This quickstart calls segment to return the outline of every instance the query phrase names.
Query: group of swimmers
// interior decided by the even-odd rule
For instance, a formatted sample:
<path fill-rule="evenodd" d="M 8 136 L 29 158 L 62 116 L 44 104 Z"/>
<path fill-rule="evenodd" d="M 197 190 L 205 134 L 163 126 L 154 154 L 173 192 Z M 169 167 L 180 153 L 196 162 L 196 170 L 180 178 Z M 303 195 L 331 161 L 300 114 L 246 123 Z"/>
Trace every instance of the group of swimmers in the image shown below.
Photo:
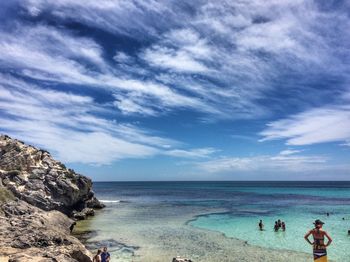
<path fill-rule="evenodd" d="M 283 229 L 281 230 L 284 231 L 286 230 L 286 226 L 285 222 L 284 222 L 279 219 L 276 222 L 275 220 L 274 230 L 276 233 L 279 229 Z M 264 225 L 262 221 L 263 220 L 260 220 L 258 225 L 261 232 L 262 231 L 264 230 Z"/>
<path fill-rule="evenodd" d="M 93 258 L 93 262 L 109 262 L 111 257 L 107 250 L 107 247 L 102 248 L 104 249 L 98 249 L 96 254 Z"/>
<path fill-rule="evenodd" d="M 285 222 L 284 222 L 279 219 L 277 220 L 279 221 L 275 221 L 274 230 L 276 233 L 281 227 L 282 231 L 284 231 L 286 230 L 286 227 Z"/>

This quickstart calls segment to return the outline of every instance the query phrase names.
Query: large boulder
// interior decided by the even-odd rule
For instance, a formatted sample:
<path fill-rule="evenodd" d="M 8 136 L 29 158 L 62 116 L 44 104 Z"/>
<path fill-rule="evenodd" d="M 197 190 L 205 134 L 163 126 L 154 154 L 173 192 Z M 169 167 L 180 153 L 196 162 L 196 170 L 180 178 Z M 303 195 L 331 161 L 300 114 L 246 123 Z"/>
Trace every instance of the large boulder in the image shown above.
<path fill-rule="evenodd" d="M 9 201 L 0 205 L 0 261 L 15 261 L 22 262 L 29 261 L 56 261 L 65 262 L 69 261 L 76 262 L 91 262 L 91 253 L 74 237 L 70 235 L 70 231 L 71 227 L 75 222 L 59 211 L 45 211 L 18 199 Z"/>
<path fill-rule="evenodd" d="M 70 216 L 73 211 L 81 211 L 87 208 L 101 208 L 104 206 L 95 197 L 92 188 L 92 181 L 88 178 L 77 173 L 71 169 L 67 169 L 64 164 L 52 158 L 49 152 L 27 145 L 20 141 L 1 134 L 0 139 L 0 186 L 4 186 L 13 193 L 16 197 L 44 210 L 58 210 Z"/>

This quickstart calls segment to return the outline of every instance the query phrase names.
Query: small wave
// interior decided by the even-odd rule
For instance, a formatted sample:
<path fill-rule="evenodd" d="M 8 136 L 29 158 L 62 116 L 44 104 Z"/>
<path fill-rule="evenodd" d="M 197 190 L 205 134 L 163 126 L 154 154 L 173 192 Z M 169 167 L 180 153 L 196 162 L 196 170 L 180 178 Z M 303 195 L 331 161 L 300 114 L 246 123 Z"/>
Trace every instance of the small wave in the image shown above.
<path fill-rule="evenodd" d="M 119 203 L 122 201 L 120 200 L 99 200 L 100 202 L 105 203 Z"/>

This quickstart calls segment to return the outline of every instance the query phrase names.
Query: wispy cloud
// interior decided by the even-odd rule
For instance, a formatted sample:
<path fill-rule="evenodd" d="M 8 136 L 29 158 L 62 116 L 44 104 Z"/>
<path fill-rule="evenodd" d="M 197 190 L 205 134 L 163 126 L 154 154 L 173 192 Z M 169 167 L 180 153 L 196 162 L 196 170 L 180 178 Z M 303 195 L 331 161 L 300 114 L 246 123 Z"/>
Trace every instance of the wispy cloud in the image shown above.
<path fill-rule="evenodd" d="M 39 26 L 29 27 L 22 25 L 16 30 L 16 34 L 4 33 L 1 34 L 0 48 L 1 60 L 4 65 L 8 70 L 13 69 L 24 76 L 43 81 L 52 81 L 56 83 L 60 83 L 82 85 L 92 88 L 100 88 L 107 89 L 112 95 L 117 93 L 116 97 L 123 95 L 129 100 L 128 105 L 133 101 L 134 110 L 125 111 L 125 106 L 117 100 L 115 104 L 122 112 L 148 114 L 154 115 L 155 111 L 151 109 L 145 109 L 152 100 L 158 103 L 157 112 L 163 111 L 163 108 L 192 108 L 192 110 L 203 110 L 209 112 L 216 111 L 196 97 L 186 96 L 163 84 L 151 80 L 143 81 L 133 78 L 115 70 L 102 57 L 101 46 L 92 40 L 82 37 L 75 37 L 68 32 L 59 30 L 48 26 Z M 135 100 L 136 96 L 142 99 Z M 118 58 L 121 59 L 121 53 Z"/>
<path fill-rule="evenodd" d="M 23 0 L 7 3 L 1 11 L 0 39 L 1 129 L 21 138 L 54 151 L 63 161 L 93 163 L 109 163 L 125 157 L 148 157 L 159 154 L 176 157 L 203 158 L 208 170 L 259 169 L 310 167 L 324 162 L 324 157 L 300 155 L 298 149 L 288 149 L 275 156 L 267 155 L 250 158 L 217 157 L 212 147 L 193 148 L 177 140 L 169 138 L 159 130 L 152 131 L 134 123 L 135 119 L 153 118 L 180 113 L 191 117 L 191 125 L 203 119 L 207 122 L 260 119 L 270 119 L 270 123 L 261 134 L 264 140 L 285 139 L 288 145 L 307 145 L 326 142 L 348 144 L 350 140 L 349 119 L 349 31 L 348 2 L 325 6 L 324 2 L 299 0 L 273 1 L 254 0 L 224 1 L 219 4 L 215 1 L 135 1 L 100 0 L 74 1 Z M 246 134 L 238 134 L 237 138 L 244 138 Z M 107 150 L 103 145 L 110 145 Z"/>
<path fill-rule="evenodd" d="M 279 154 L 283 156 L 286 156 L 299 153 L 303 151 L 300 150 L 288 149 L 281 151 Z"/>
<path fill-rule="evenodd" d="M 288 155 L 281 154 L 276 155 L 262 155 L 250 157 L 223 157 L 207 161 L 197 163 L 198 168 L 204 172 L 215 173 L 228 173 L 251 172 L 259 171 L 265 173 L 281 173 L 281 170 L 291 173 L 315 171 L 316 170 L 323 170 L 328 168 L 328 158 L 324 156 Z"/>
<path fill-rule="evenodd" d="M 73 94 L 46 88 L 41 88 L 35 85 L 31 85 L 7 75 L 1 75 L 0 93 L 1 129 L 9 134 L 28 142 L 45 148 L 51 151 L 61 160 L 67 162 L 75 162 L 95 164 L 107 164 L 120 159 L 129 158 L 141 158 L 153 156 L 157 154 L 163 154 L 175 156 L 181 156 L 175 152 L 183 152 L 182 157 L 191 157 L 202 154 L 209 154 L 208 149 L 176 149 L 182 144 L 177 141 L 153 135 L 148 131 L 133 125 L 120 123 L 101 117 L 98 113 L 110 114 L 114 112 L 107 106 L 97 104 L 91 97 Z"/>
<path fill-rule="evenodd" d="M 47 0 L 25 0 L 20 3 L 23 9 L 27 10 L 29 14 L 35 17 L 39 16 L 44 13 L 63 21 L 78 21 L 91 27 L 107 30 L 112 33 L 119 33 L 127 35 L 143 33 L 147 37 L 156 35 L 157 29 L 161 28 L 163 24 L 167 24 L 170 18 L 174 19 L 174 12 L 166 5 L 160 2 L 154 0 L 138 1 L 128 1 L 102 0 L 97 3 L 95 0 L 79 1 L 68 1 L 66 0 L 54 2 Z M 131 21 L 130 17 L 137 17 L 138 19 Z M 158 19 L 153 19 L 152 16 L 158 16 Z"/>
<path fill-rule="evenodd" d="M 183 30 L 172 30 L 169 34 L 165 34 L 161 42 L 145 50 L 141 57 L 149 63 L 150 65 L 167 69 L 171 71 L 187 73 L 214 73 L 206 65 L 205 63 L 207 59 L 211 59 L 213 53 L 209 45 L 205 39 L 201 39 L 199 33 L 189 29 L 185 29 Z"/>
<path fill-rule="evenodd" d="M 164 154 L 169 156 L 173 156 L 181 158 L 207 158 L 211 157 L 212 154 L 219 151 L 213 148 L 201 148 L 199 149 L 185 150 L 177 149 L 166 151 Z"/>
<path fill-rule="evenodd" d="M 52 70 L 43 70 L 45 68 L 52 69 L 52 63 L 57 65 L 57 72 L 61 73 L 59 80 L 114 89 L 118 96 L 124 96 L 127 101 L 123 104 L 118 98 L 115 104 L 124 114 L 154 115 L 160 112 L 165 112 L 182 108 L 199 111 L 213 119 L 256 118 L 272 114 L 272 110 L 261 101 L 270 99 L 268 94 L 275 91 L 289 93 L 292 85 L 293 91 L 284 101 L 294 107 L 302 106 L 295 99 L 298 90 L 308 88 L 310 92 L 304 92 L 302 98 L 312 97 L 313 101 L 320 100 L 329 94 L 328 90 L 311 91 L 315 80 L 312 76 L 316 74 L 326 79 L 345 74 L 347 68 L 342 57 L 346 52 L 347 29 L 350 23 L 344 8 L 331 9 L 326 11 L 316 2 L 300 0 L 296 1 L 255 1 L 224 2 L 219 5 L 214 1 L 198 1 L 173 3 L 168 1 L 100 1 L 98 5 L 93 1 L 60 1 L 56 3 L 44 0 L 29 0 L 19 3 L 27 14 L 45 22 L 45 17 L 52 17 L 59 23 L 73 21 L 115 35 L 122 35 L 144 44 L 130 54 L 125 50 L 116 50 L 114 57 L 120 71 L 101 57 L 101 48 L 92 41 L 74 36 L 73 32 L 64 32 L 68 37 L 67 44 L 58 37 L 55 46 L 60 48 L 65 47 L 65 51 L 58 55 L 50 50 L 48 57 L 36 50 L 40 43 L 32 44 L 34 37 L 31 29 L 24 29 L 28 37 L 22 41 L 29 43 L 28 49 L 10 44 L 15 49 L 3 49 L 9 62 L 18 53 L 18 59 L 38 66 L 46 74 L 40 74 L 41 79 L 47 79 L 55 75 Z M 65 54 L 69 51 L 76 50 L 91 61 L 95 59 L 95 66 L 87 66 Z M 48 42 L 50 47 L 53 39 L 45 39 L 41 37 L 39 43 Z M 32 58 L 22 57 L 21 52 L 34 54 Z M 154 104 L 154 98 L 157 102 L 157 107 L 145 108 L 149 104 Z M 21 32 L 17 32 L 15 43 L 22 38 Z M 32 77 L 37 76 L 38 72 L 26 71 Z M 132 110 L 126 110 L 126 105 L 131 105 Z M 298 79 L 305 79 L 302 85 Z M 128 18 L 137 17 L 137 21 Z M 90 70 L 98 66 L 99 70 Z M 332 40 L 337 38 L 337 44 Z"/>
<path fill-rule="evenodd" d="M 309 145 L 318 143 L 335 142 L 345 142 L 350 140 L 350 106 L 340 106 L 336 107 L 329 107 L 317 108 L 292 116 L 288 118 L 275 121 L 268 124 L 266 129 L 260 133 L 263 137 L 262 141 L 280 139 L 286 139 L 288 145 Z"/>

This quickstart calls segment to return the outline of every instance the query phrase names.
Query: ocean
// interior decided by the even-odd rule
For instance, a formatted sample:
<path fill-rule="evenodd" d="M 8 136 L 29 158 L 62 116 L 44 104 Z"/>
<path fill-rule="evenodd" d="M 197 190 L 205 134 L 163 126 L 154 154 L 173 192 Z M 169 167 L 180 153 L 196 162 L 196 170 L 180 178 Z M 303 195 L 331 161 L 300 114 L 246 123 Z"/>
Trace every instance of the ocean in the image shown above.
<path fill-rule="evenodd" d="M 108 245 L 116 261 L 142 261 L 142 255 L 153 254 L 160 257 L 163 249 L 174 249 L 174 255 L 186 255 L 197 261 L 208 261 L 200 248 L 186 250 L 186 246 L 180 247 L 181 241 L 185 242 L 194 235 L 186 236 L 186 230 L 196 229 L 203 231 L 222 233 L 225 238 L 239 239 L 245 241 L 250 245 L 268 249 L 287 250 L 309 254 L 312 262 L 312 249 L 304 239 L 305 233 L 313 227 L 313 221 L 318 218 L 325 222 L 324 229 L 333 237 L 333 242 L 328 249 L 329 259 L 340 262 L 349 261 L 350 251 L 350 237 L 347 232 L 350 228 L 350 182 L 94 182 L 94 190 L 98 198 L 107 205 L 107 208 L 97 212 L 96 216 L 79 224 L 77 230 L 88 231 L 90 235 L 86 243 L 89 248 L 93 250 L 100 245 Z M 279 219 L 286 223 L 286 231 L 273 232 L 274 221 Z M 261 218 L 265 226 L 265 231 L 258 231 L 258 223 Z M 220 243 L 214 243 L 219 246 L 212 250 L 218 250 L 216 256 L 220 262 Z M 232 258 L 221 261 L 240 261 Z M 181 226 L 181 235 L 175 228 Z M 195 240 L 191 238 L 191 245 L 195 245 Z M 215 242 L 214 237 L 210 240 Z M 177 254 L 181 252 L 186 254 Z"/>

